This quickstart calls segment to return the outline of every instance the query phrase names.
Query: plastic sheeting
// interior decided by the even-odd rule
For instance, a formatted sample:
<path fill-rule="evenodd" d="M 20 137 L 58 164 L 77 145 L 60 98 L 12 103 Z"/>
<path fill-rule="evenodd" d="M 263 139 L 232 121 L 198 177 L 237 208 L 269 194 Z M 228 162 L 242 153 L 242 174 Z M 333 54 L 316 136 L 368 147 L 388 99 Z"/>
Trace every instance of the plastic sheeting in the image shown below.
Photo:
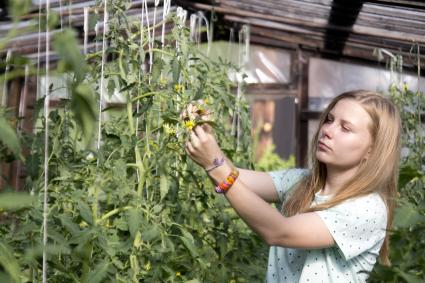
<path fill-rule="evenodd" d="M 289 52 L 281 49 L 265 47 L 256 45 L 250 45 L 249 58 L 248 63 L 244 71 L 248 77 L 244 80 L 248 83 L 261 83 L 265 84 L 270 83 L 288 83 L 290 80 L 290 72 L 291 56 Z M 231 43 L 223 41 L 217 41 L 212 43 L 210 54 L 210 58 L 217 59 L 220 57 L 225 60 L 230 62 L 236 66 L 240 65 L 238 61 L 240 49 L 245 47 L 240 46 L 236 43 Z M 202 47 L 206 50 L 205 43 Z"/>
<path fill-rule="evenodd" d="M 425 91 L 425 78 L 407 74 L 400 75 L 385 69 L 328 60 L 315 58 L 311 58 L 309 64 L 309 110 L 316 111 L 320 111 L 324 109 L 332 98 L 341 93 L 350 90 L 363 89 L 377 91 L 383 93 L 387 93 L 392 82 L 405 83 L 408 85 L 409 89 Z"/>

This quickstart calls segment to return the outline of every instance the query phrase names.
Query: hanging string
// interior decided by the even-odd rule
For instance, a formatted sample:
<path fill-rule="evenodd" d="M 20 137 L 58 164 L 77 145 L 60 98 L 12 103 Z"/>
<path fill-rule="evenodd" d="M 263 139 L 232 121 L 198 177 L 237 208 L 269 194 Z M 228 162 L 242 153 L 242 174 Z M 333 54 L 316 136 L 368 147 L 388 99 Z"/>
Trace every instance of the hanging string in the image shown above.
<path fill-rule="evenodd" d="M 178 19 L 178 26 L 180 29 L 184 27 L 186 22 L 187 16 L 187 11 L 185 10 L 181 7 L 177 7 L 176 14 L 176 15 Z M 180 49 L 179 43 L 180 42 L 176 41 L 176 48 L 178 52 Z"/>
<path fill-rule="evenodd" d="M 62 0 L 59 0 L 59 7 L 60 23 L 60 30 L 63 30 L 63 19 L 62 4 Z M 38 1 L 42 2 L 40 0 Z"/>
<path fill-rule="evenodd" d="M 21 92 L 18 111 L 18 121 L 16 129 L 18 134 L 21 134 L 23 129 L 26 106 L 26 100 L 28 89 L 28 84 L 29 68 L 28 64 L 25 65 L 24 78 L 24 86 Z M 16 174 L 18 177 L 14 180 L 16 180 L 15 184 L 15 188 L 19 188 L 20 184 L 20 180 L 19 176 L 21 175 L 22 167 L 22 163 L 23 162 L 19 161 L 17 163 Z"/>
<path fill-rule="evenodd" d="M 165 21 L 169 13 L 171 4 L 170 0 L 164 0 L 163 4 L 162 23 L 161 43 L 161 48 L 162 52 L 164 49 L 165 41 Z M 158 127 L 160 124 L 161 114 L 162 108 L 161 101 L 158 109 L 159 109 L 158 114 L 157 121 Z M 157 143 L 159 143 L 160 135 L 159 131 L 157 134 Z M 162 79 L 163 77 L 163 71 L 161 68 L 160 78 Z M 164 54 L 165 53 L 161 52 L 161 59 L 163 59 L 164 55 Z M 155 26 L 155 21 L 154 24 Z"/>
<path fill-rule="evenodd" d="M 46 283 L 47 279 L 47 255 L 46 251 L 47 241 L 47 227 L 48 205 L 48 180 L 49 174 L 48 167 L 48 163 L 49 125 L 49 102 L 50 98 L 49 91 L 49 52 L 50 46 L 49 23 L 50 0 L 46 0 L 46 32 L 45 39 L 46 43 L 45 80 L 45 93 L 44 108 L 45 128 L 45 132 L 44 165 L 44 195 L 43 202 L 44 200 L 43 211 L 43 248 L 42 271 L 42 282 Z"/>
<path fill-rule="evenodd" d="M 84 54 L 87 54 L 88 44 L 88 37 L 89 27 L 88 23 L 89 15 L 89 7 L 84 7 L 84 25 L 83 30 L 84 28 L 84 44 L 83 46 Z"/>
<path fill-rule="evenodd" d="M 207 37 L 207 56 L 208 56 L 210 51 L 212 40 L 210 31 L 210 27 L 209 22 L 205 16 L 203 12 L 199 11 L 198 14 L 199 21 L 198 23 L 199 27 L 198 34 L 199 32 L 198 38 L 198 44 L 199 46 L 201 34 L 202 20 L 204 21 L 206 27 Z"/>
<path fill-rule="evenodd" d="M 236 74 L 237 82 L 237 94 L 236 98 L 235 109 L 232 124 L 232 135 L 236 135 L 236 150 L 239 149 L 241 129 L 240 128 L 240 101 L 242 94 L 242 88 L 243 80 L 242 75 L 245 70 L 246 64 L 248 63 L 249 57 L 250 32 L 249 26 L 244 24 L 239 32 L 238 59 L 238 65 L 240 73 Z"/>
<path fill-rule="evenodd" d="M 7 105 L 8 92 L 7 83 L 7 75 L 9 71 L 10 67 L 10 65 L 9 63 L 11 58 L 12 52 L 10 49 L 8 49 L 6 57 L 6 62 L 5 73 L 4 77 L 5 76 L 3 84 L 3 92 L 2 96 L 1 105 L 6 107 Z"/>
<path fill-rule="evenodd" d="M 163 7 L 163 16 L 162 31 L 161 42 L 162 46 L 162 50 L 164 49 L 165 41 L 165 25 L 166 25 L 165 21 L 170 12 L 171 4 L 171 0 L 164 0 Z"/>
<path fill-rule="evenodd" d="M 23 128 L 23 123 L 24 119 L 23 118 L 25 117 L 26 103 L 28 88 L 28 87 L 29 67 L 27 63 L 25 66 L 24 77 L 24 85 L 22 93 L 20 97 L 20 100 L 18 112 L 19 121 L 18 126 L 18 130 L 20 133 Z"/>
<path fill-rule="evenodd" d="M 99 154 L 100 148 L 101 138 L 102 110 L 103 103 L 104 81 L 104 67 L 106 59 L 106 34 L 108 26 L 107 25 L 108 17 L 107 4 L 107 0 L 104 0 L 104 8 L 103 27 L 102 48 L 101 70 L 100 93 L 99 102 L 98 129 L 97 151 Z M 97 158 L 97 167 L 99 164 L 99 158 Z"/>
<path fill-rule="evenodd" d="M 99 21 L 97 21 L 95 27 L 94 26 L 95 32 L 95 48 L 96 54 L 99 50 L 98 49 L 98 44 L 99 28 Z M 98 10 L 96 6 L 95 11 L 96 17 L 97 19 L 98 14 Z"/>
<path fill-rule="evenodd" d="M 152 69 L 153 60 L 152 47 L 153 42 L 152 37 L 149 30 L 150 30 L 150 25 L 148 9 L 147 5 L 147 1 L 144 2 L 145 7 L 145 11 L 147 26 L 148 43 L 149 61 L 149 73 L 151 73 Z M 151 79 L 149 75 L 148 83 L 150 84 Z"/>
<path fill-rule="evenodd" d="M 143 20 L 145 11 L 145 7 L 144 5 L 146 1 L 147 0 L 143 0 L 142 3 L 142 7 L 140 23 L 140 48 L 143 49 L 144 41 L 143 34 L 144 36 L 144 24 Z M 141 100 L 137 100 L 136 105 L 136 114 L 137 112 L 136 119 L 136 136 L 138 136 L 139 122 L 140 101 Z M 141 79 L 143 71 L 143 68 L 144 58 L 141 58 L 142 62 L 140 65 L 138 80 L 138 89 L 140 89 L 141 85 Z M 140 178 L 139 173 L 137 169 L 137 175 L 138 181 Z"/>

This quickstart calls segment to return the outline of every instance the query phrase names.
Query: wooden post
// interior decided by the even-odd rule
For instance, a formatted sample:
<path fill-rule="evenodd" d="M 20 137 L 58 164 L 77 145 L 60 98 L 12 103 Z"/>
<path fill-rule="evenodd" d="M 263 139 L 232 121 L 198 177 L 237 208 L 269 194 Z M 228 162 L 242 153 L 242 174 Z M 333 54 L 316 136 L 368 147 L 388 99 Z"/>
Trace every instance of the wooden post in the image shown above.
<path fill-rule="evenodd" d="M 308 143 L 308 119 L 303 118 L 302 112 L 308 110 L 308 81 L 309 59 L 308 57 L 304 57 L 301 50 L 297 50 L 296 56 L 294 64 L 298 67 L 297 71 L 298 89 L 296 105 L 297 105 L 296 118 L 296 163 L 297 167 L 307 167 Z"/>

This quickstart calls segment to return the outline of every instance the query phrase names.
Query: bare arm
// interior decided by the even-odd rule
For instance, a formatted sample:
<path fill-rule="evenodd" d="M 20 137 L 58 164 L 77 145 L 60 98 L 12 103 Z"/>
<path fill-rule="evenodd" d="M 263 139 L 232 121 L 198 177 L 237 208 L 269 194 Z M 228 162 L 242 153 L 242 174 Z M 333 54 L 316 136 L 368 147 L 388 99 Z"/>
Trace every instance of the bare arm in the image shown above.
<path fill-rule="evenodd" d="M 335 245 L 334 240 L 327 227 L 318 214 L 314 212 L 298 214 L 291 217 L 286 217 L 280 213 L 257 194 L 253 185 L 265 186 L 266 194 L 263 190 L 260 194 L 273 199 L 273 197 L 269 195 L 272 181 L 271 177 L 267 177 L 262 173 L 254 174 L 249 172 L 242 172 L 242 178 L 238 178 L 231 188 L 225 195 L 232 206 L 243 220 L 270 245 L 299 248 L 323 248 Z M 190 134 L 190 141 L 186 143 L 186 149 L 190 157 L 204 168 L 210 167 L 215 157 L 223 155 L 213 135 L 204 131 L 202 127 L 197 127 Z M 227 162 L 209 173 L 210 177 L 217 183 L 221 182 L 232 172 L 232 168 Z M 251 182 L 251 186 L 249 189 L 244 182 Z M 254 179 L 263 179 L 260 182 Z"/>
<path fill-rule="evenodd" d="M 266 172 L 260 172 L 252 170 L 240 168 L 237 168 L 240 174 L 238 178 L 246 187 L 257 195 L 265 201 L 269 203 L 273 203 L 278 201 L 278 193 L 271 176 Z M 231 167 L 235 167 L 230 160 L 226 157 L 226 163 Z"/>
<path fill-rule="evenodd" d="M 266 172 L 258 172 L 251 170 L 238 168 L 240 173 L 239 178 L 242 183 L 246 186 L 246 188 L 253 192 L 265 201 L 270 203 L 278 201 L 278 194 L 271 176 Z"/>
<path fill-rule="evenodd" d="M 335 242 L 326 225 L 319 216 L 315 212 L 298 214 L 291 217 L 285 217 L 274 208 L 259 197 L 256 193 L 249 189 L 241 180 L 237 179 L 230 190 L 224 195 L 238 214 L 247 224 L 253 230 L 262 237 L 267 244 L 271 245 L 295 248 L 324 248 L 334 246 Z M 230 173 L 231 169 L 227 164 L 216 171 L 211 172 L 210 176 L 217 182 L 221 182 Z"/>

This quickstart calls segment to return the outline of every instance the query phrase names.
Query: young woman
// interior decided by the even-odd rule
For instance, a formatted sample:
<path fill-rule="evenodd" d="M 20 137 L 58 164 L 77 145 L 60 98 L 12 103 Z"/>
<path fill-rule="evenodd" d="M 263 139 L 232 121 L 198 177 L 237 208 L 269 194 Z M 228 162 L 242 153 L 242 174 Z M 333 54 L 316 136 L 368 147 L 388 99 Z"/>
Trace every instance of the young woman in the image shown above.
<path fill-rule="evenodd" d="M 389 237 L 386 231 L 391 225 L 395 203 L 400 147 L 400 118 L 396 107 L 386 98 L 376 93 L 367 91 L 352 91 L 340 95 L 334 98 L 322 115 L 318 129 L 313 139 L 310 155 L 311 170 L 293 169 L 275 172 L 258 172 L 235 168 L 230 161 L 220 162 L 224 156 L 210 128 L 205 126 L 195 128 L 186 144 L 186 151 L 193 160 L 208 171 L 210 178 L 217 184 L 216 191 L 223 193 L 240 217 L 271 246 L 269 256 L 266 282 L 365 282 L 379 255 L 382 264 L 389 264 Z M 282 204 L 282 213 L 270 205 L 273 201 Z"/>

